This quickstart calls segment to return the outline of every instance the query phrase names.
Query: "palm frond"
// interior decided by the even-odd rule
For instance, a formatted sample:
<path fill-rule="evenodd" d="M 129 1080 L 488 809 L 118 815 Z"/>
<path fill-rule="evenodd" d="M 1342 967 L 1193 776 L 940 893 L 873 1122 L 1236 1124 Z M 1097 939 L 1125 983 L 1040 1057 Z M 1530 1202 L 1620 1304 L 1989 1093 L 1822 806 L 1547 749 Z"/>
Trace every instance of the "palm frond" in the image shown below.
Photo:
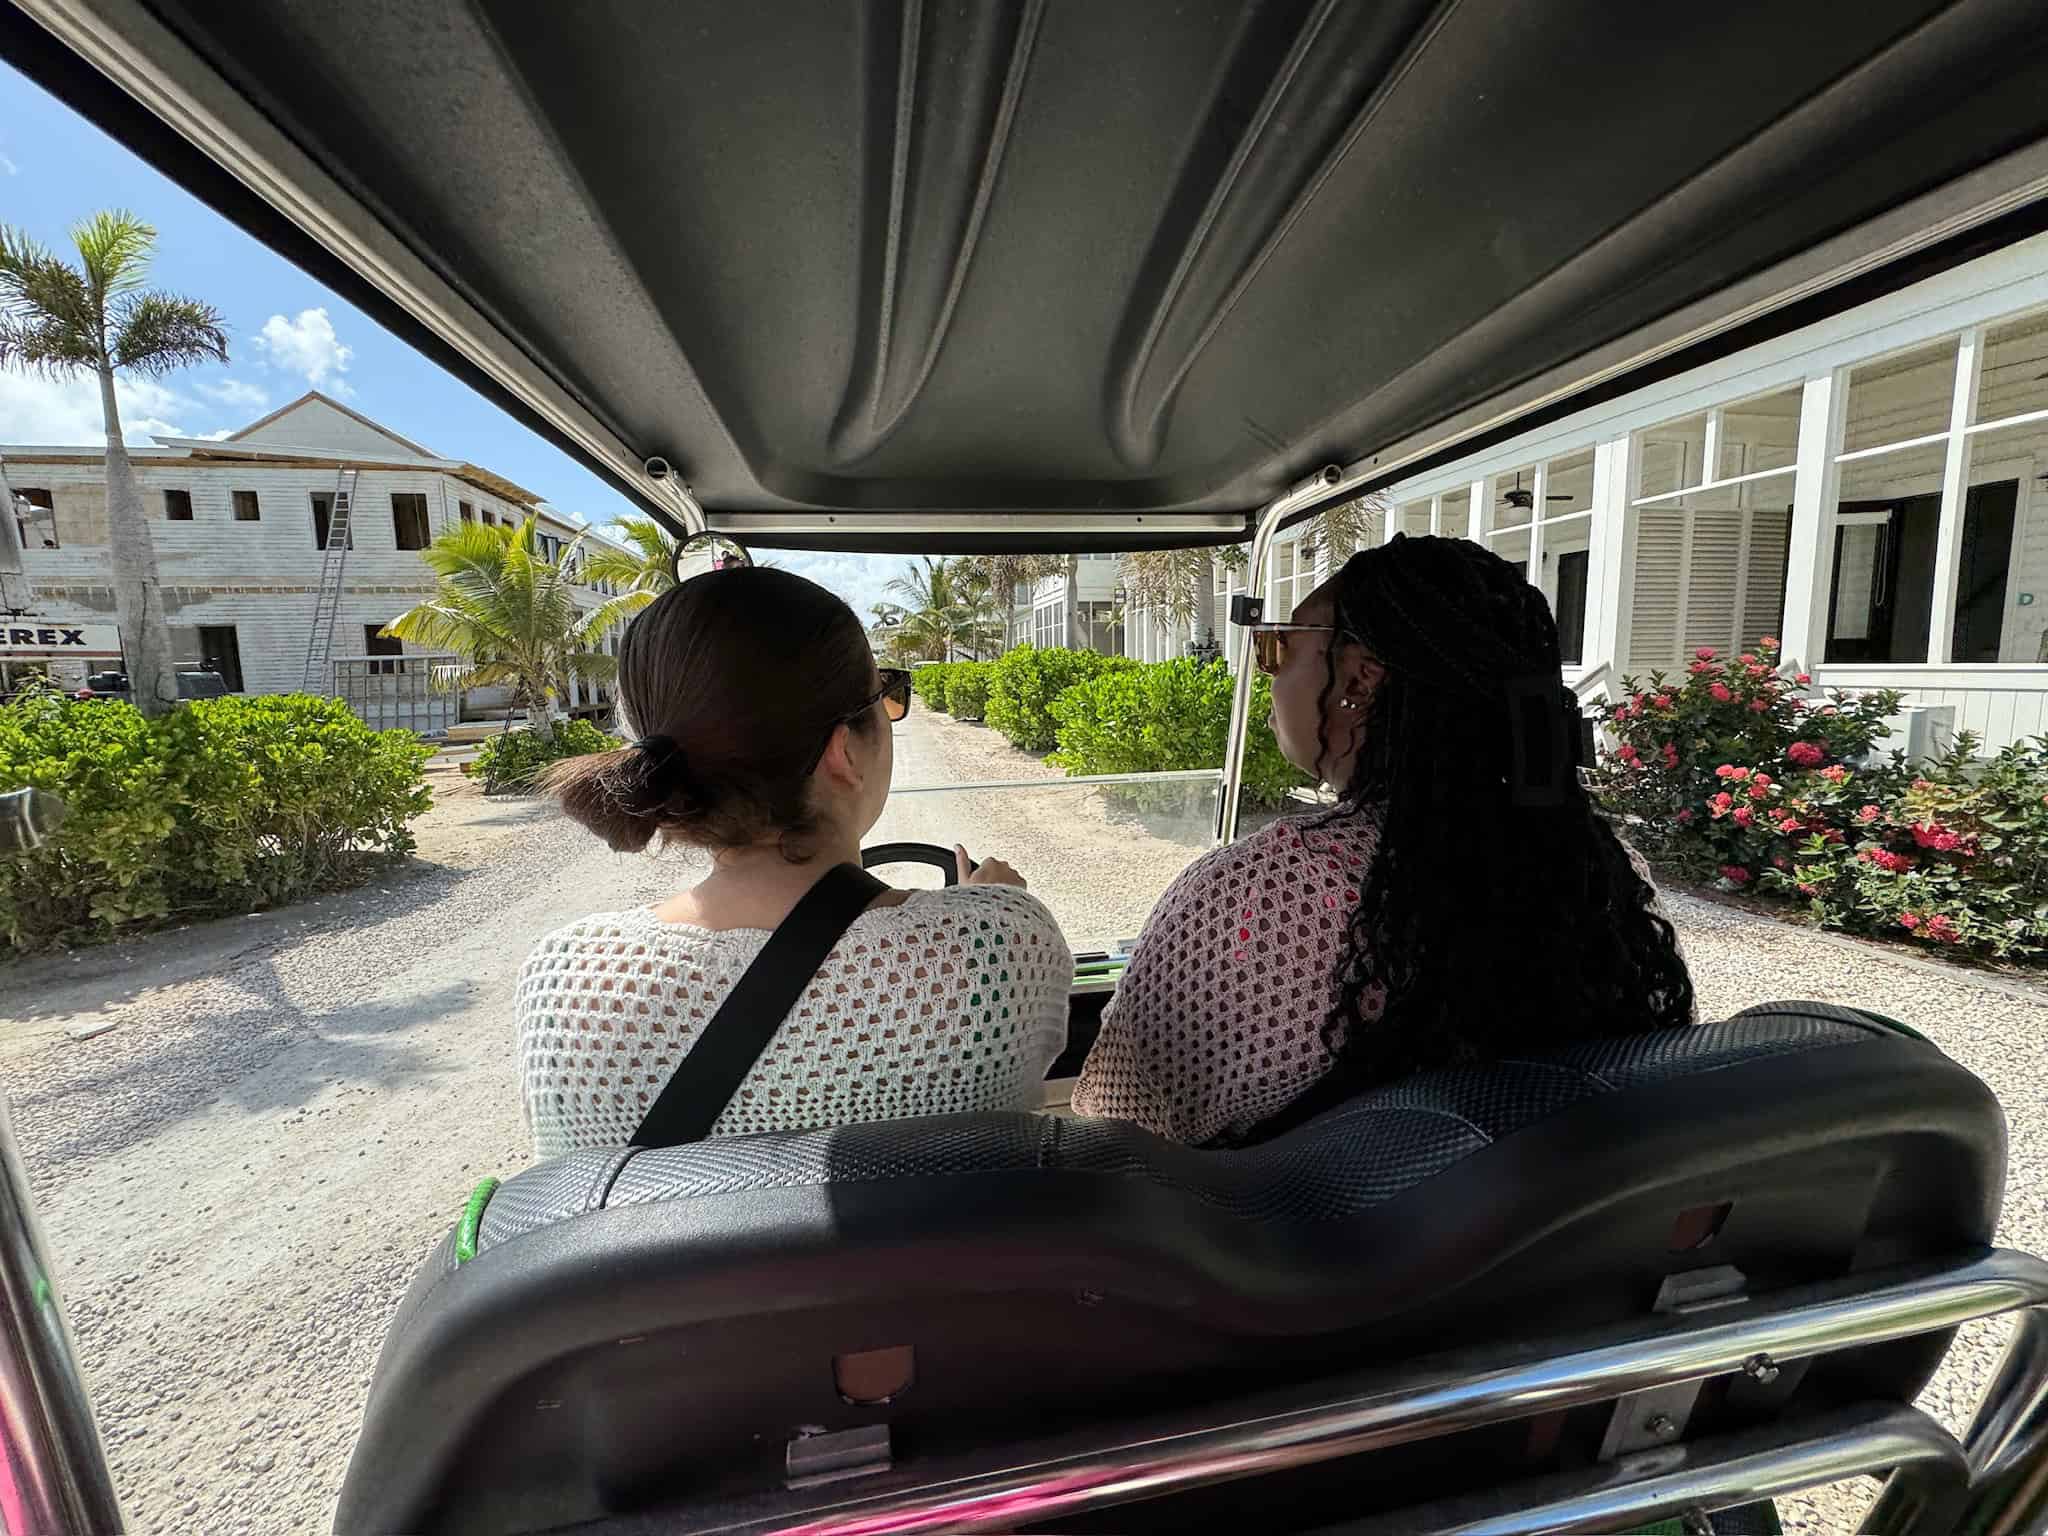
<path fill-rule="evenodd" d="M 96 213 L 73 227 L 71 235 L 83 266 L 87 282 L 103 304 L 140 288 L 145 278 L 156 240 L 156 230 L 137 216 L 125 210 L 107 210 Z"/>
<path fill-rule="evenodd" d="M 0 317 L 0 368 L 14 368 L 38 376 L 56 378 L 97 367 L 96 345 L 89 335 L 49 317 L 22 318 Z"/>
<path fill-rule="evenodd" d="M 101 312 L 80 272 L 17 229 L 0 224 L 0 317 L 7 321 L 15 352 L 7 361 L 39 371 L 64 371 L 87 365 L 73 360 L 79 358 L 97 364 Z"/>
<path fill-rule="evenodd" d="M 158 378 L 179 368 L 205 362 L 228 362 L 227 338 L 220 313 L 207 304 L 158 291 L 126 295 L 115 302 L 110 318 L 112 366 Z"/>

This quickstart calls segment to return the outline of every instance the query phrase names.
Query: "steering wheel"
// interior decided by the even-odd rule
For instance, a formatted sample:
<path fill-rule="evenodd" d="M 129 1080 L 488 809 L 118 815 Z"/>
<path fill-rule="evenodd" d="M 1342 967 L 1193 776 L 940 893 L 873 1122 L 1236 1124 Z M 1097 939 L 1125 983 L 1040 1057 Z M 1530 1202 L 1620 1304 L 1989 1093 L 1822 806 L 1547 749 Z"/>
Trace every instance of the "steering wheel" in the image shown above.
<path fill-rule="evenodd" d="M 895 842 L 875 845 L 862 850 L 861 861 L 863 869 L 901 863 L 918 863 L 939 868 L 944 874 L 944 886 L 951 887 L 959 883 L 956 856 L 952 850 L 926 843 L 914 842 Z M 970 870 L 979 865 L 970 861 Z"/>

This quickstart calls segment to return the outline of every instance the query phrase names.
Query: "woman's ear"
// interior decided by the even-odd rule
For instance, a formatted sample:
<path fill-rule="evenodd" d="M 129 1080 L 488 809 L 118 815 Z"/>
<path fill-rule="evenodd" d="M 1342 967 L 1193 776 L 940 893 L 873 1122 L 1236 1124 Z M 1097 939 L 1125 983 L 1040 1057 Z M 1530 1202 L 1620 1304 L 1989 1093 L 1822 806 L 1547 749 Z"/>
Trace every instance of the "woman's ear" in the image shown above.
<path fill-rule="evenodd" d="M 1351 644 L 1344 647 L 1340 657 L 1337 680 L 1339 708 L 1362 713 L 1387 673 L 1385 666 L 1366 652 L 1362 646 Z"/>
<path fill-rule="evenodd" d="M 847 722 L 842 722 L 835 726 L 815 772 L 830 782 L 848 789 L 858 789 L 865 776 L 854 749 L 854 739 L 851 727 Z"/>

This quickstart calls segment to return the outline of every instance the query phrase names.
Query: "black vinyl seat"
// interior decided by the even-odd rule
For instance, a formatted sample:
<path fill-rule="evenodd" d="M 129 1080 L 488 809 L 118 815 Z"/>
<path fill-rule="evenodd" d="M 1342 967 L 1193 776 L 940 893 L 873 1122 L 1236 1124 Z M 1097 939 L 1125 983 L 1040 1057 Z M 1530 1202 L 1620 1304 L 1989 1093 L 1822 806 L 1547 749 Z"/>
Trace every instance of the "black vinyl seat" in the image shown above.
<path fill-rule="evenodd" d="M 452 1233 L 421 1270 L 390 1327 L 337 1513 L 337 1530 L 538 1531 L 668 1502 L 728 1499 L 781 1487 L 792 1438 L 886 1423 L 898 1459 L 950 1455 L 1447 1348 L 1644 1318 L 1674 1275 L 1736 1272 L 1750 1295 L 1984 1247 L 1994 1232 L 2005 1166 L 2004 1117 L 1989 1090 L 1930 1044 L 1876 1016 L 1822 1004 L 1786 1002 L 1703 1027 L 1592 1043 L 1544 1057 L 1420 1075 L 1362 1097 L 1259 1147 L 1223 1152 L 1182 1149 L 1127 1125 L 1018 1114 L 949 1117 L 727 1139 L 670 1149 L 582 1151 L 518 1174 L 491 1197 L 465 1263 Z M 1702 1405 L 1726 1424 L 1853 1400 L 1912 1401 L 1946 1348 L 1941 1334 L 1827 1356 Z M 849 1401 L 847 1361 L 895 1362 L 889 1402 Z M 1525 1434 L 1488 1443 L 1520 1456 L 1535 1442 Z M 1544 1441 L 1542 1456 L 1573 1455 L 1569 1434 Z"/>

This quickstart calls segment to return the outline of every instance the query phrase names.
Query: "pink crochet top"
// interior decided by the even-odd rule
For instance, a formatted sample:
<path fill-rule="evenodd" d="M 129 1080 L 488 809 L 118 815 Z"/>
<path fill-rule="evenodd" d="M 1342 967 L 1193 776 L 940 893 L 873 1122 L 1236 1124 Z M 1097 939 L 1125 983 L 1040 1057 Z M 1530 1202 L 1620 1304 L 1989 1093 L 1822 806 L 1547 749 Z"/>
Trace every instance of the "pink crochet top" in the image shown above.
<path fill-rule="evenodd" d="M 1315 815 L 1282 819 L 1195 862 L 1173 882 L 1148 920 L 1071 1096 L 1079 1114 L 1132 1121 L 1177 1141 L 1196 1144 L 1252 1130 L 1317 1081 L 1332 1064 L 1321 1030 L 1336 1000 L 1336 971 L 1348 923 L 1377 847 L 1378 821 L 1368 813 L 1325 819 Z M 1370 995 L 1361 1001 L 1368 1020 L 1379 1011 Z"/>

